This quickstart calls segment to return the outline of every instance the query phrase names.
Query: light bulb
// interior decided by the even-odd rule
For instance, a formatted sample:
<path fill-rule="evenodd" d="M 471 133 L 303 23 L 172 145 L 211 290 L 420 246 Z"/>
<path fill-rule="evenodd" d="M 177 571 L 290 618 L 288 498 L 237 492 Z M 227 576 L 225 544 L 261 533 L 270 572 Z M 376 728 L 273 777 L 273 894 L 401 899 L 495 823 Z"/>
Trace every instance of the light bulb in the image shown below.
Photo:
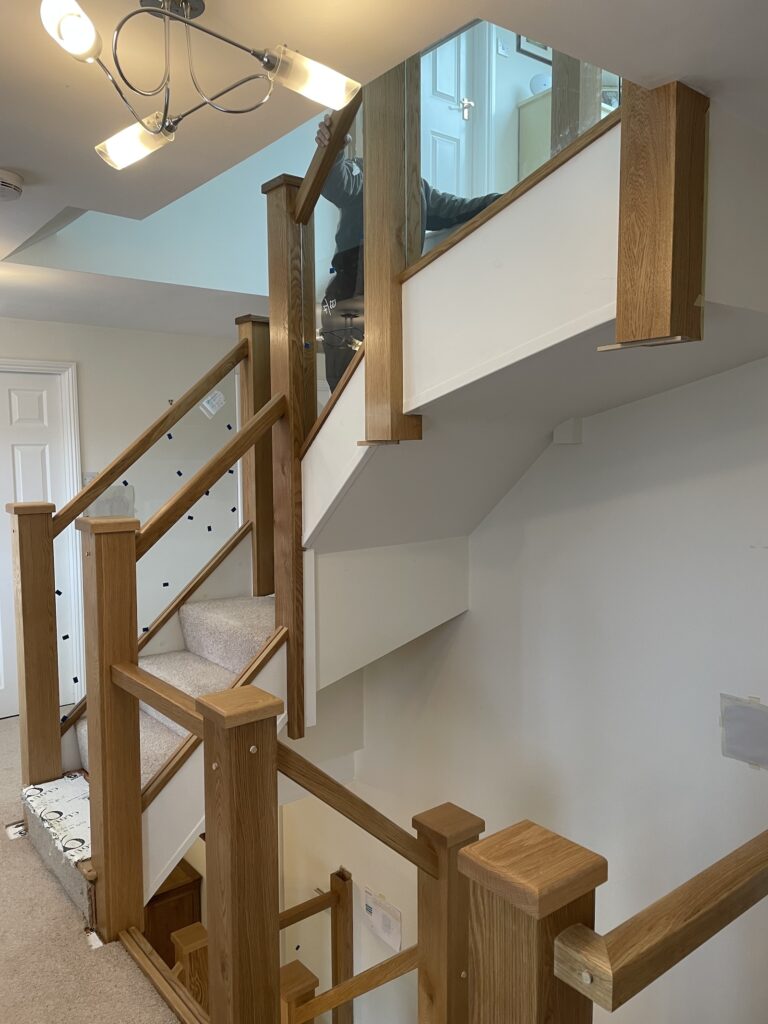
<path fill-rule="evenodd" d="M 96 151 L 105 162 L 115 169 L 122 169 L 140 160 L 174 140 L 174 133 L 164 128 L 161 132 L 156 133 L 145 128 L 156 129 L 162 122 L 162 114 L 157 112 L 140 123 L 136 122 L 95 147 Z"/>
<path fill-rule="evenodd" d="M 269 55 L 277 62 L 275 69 L 269 72 L 269 77 L 278 83 L 311 99 L 325 107 L 338 110 L 346 106 L 361 88 L 359 83 L 282 45 L 270 51 Z"/>
<path fill-rule="evenodd" d="M 91 20 L 74 0 L 42 0 L 40 12 L 42 22 L 49 35 L 65 50 L 78 60 L 92 63 L 100 54 L 102 45 L 100 36 Z"/>

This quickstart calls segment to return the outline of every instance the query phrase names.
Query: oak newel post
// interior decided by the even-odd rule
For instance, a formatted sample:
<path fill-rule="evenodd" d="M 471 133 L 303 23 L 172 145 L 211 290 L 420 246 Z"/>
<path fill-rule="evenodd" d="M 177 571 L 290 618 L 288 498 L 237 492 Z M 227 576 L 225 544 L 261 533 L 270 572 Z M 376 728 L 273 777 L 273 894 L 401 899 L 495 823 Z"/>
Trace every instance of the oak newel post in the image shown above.
<path fill-rule="evenodd" d="M 461 848 L 477 840 L 485 827 L 484 820 L 451 803 L 445 803 L 413 817 L 413 825 L 419 836 L 431 844 L 438 856 L 438 878 L 420 869 L 418 873 L 418 928 L 420 957 L 419 974 L 419 1024 L 468 1024 L 468 882 L 458 871 L 458 855 Z"/>
<path fill-rule="evenodd" d="M 204 720 L 204 756 L 207 875 L 207 925 L 209 945 L 209 1000 L 211 1024 L 241 1024 L 245 1021 L 278 1024 L 280 1015 L 279 910 L 277 781 L 277 746 L 276 717 L 283 712 L 283 701 L 251 685 L 198 698 L 196 705 Z"/>
<path fill-rule="evenodd" d="M 16 624 L 20 724 L 22 786 L 42 783 L 62 776 L 57 647 L 52 516 L 56 506 L 48 503 L 12 503 L 5 506 L 11 517 Z"/>
<path fill-rule="evenodd" d="M 136 533 L 140 521 L 128 518 L 80 518 L 75 524 L 82 534 L 83 578 L 85 617 L 86 673 L 88 693 L 88 743 L 92 856 L 96 873 L 96 912 L 98 933 L 106 943 L 115 940 L 121 931 L 134 927 L 143 929 L 143 891 L 140 752 L 138 700 L 112 683 L 111 666 L 121 663 L 137 664 Z"/>
<path fill-rule="evenodd" d="M 458 868 L 470 881 L 469 974 L 470 1024 L 591 1024 L 593 1003 L 554 976 L 554 942 L 559 933 L 573 924 L 594 925 L 595 889 L 607 879 L 607 863 L 604 858 L 529 821 L 523 821 L 460 851 Z"/>

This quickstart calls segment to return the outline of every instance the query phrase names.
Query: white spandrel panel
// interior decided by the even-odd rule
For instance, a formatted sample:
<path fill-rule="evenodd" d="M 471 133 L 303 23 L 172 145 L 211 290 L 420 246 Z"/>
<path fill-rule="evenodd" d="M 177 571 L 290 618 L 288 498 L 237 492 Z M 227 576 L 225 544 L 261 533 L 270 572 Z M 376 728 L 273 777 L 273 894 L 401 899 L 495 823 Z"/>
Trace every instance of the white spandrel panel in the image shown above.
<path fill-rule="evenodd" d="M 48 411 L 47 392 L 42 389 L 29 389 L 9 388 L 10 426 L 44 427 L 48 426 Z"/>
<path fill-rule="evenodd" d="M 49 447 L 47 443 L 36 444 L 35 443 L 12 444 L 13 463 L 14 501 L 19 502 L 49 502 L 51 493 Z"/>

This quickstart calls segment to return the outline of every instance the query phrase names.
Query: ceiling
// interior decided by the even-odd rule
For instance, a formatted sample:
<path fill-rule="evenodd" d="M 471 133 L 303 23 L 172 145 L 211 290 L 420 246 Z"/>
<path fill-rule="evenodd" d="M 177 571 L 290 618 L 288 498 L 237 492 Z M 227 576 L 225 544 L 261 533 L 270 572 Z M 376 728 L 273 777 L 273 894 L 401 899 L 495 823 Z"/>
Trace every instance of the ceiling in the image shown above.
<path fill-rule="evenodd" d="M 678 77 L 711 94 L 716 100 L 763 128 L 768 122 L 768 67 L 763 51 L 768 32 L 768 5 L 759 0 L 646 0 L 641 4 L 618 4 L 613 0 L 547 0 L 475 0 L 436 0 L 418 5 L 406 0 L 315 3 L 303 0 L 256 4 L 242 0 L 210 0 L 204 19 L 210 27 L 259 47 L 282 41 L 364 82 L 478 16 L 528 34 L 649 86 Z M 0 111 L 0 167 L 20 172 L 27 182 L 22 200 L 0 206 L 0 259 L 67 208 L 101 211 L 136 218 L 148 215 L 272 142 L 313 115 L 318 107 L 296 95 L 280 89 L 260 112 L 237 118 L 202 110 L 160 155 L 117 173 L 97 158 L 92 147 L 130 122 L 119 101 L 96 67 L 77 63 L 49 39 L 39 21 L 37 0 L 6 5 L 0 42 L 0 82 L 5 100 Z M 211 91 L 253 69 L 252 60 L 201 36 L 196 36 L 198 73 Z M 126 66 L 144 84 L 159 75 L 159 23 L 147 18 L 134 21 L 125 37 Z M 82 0 L 105 41 L 119 17 L 132 7 L 125 0 Z M 189 84 L 181 80 L 173 109 L 182 109 L 191 98 Z M 153 99 L 139 103 L 142 114 L 157 109 Z"/>
<path fill-rule="evenodd" d="M 235 337 L 234 319 L 245 314 L 268 315 L 268 304 L 264 297 L 240 293 L 136 280 L 124 278 L 0 262 L 0 318 L 94 325 L 98 327 L 128 327 L 132 329 L 212 337 Z"/>

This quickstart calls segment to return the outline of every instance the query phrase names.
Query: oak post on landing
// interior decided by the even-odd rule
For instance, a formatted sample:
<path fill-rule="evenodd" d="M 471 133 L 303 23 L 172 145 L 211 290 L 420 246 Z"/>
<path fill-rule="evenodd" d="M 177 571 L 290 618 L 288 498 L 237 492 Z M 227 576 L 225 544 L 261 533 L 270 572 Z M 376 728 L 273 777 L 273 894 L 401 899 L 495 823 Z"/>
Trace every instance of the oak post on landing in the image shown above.
<path fill-rule="evenodd" d="M 195 706 L 203 717 L 207 883 L 206 887 L 209 964 L 209 999 L 211 1024 L 243 1024 L 246 1020 L 275 1024 L 280 1020 L 280 974 L 276 718 L 284 711 L 282 701 L 252 685 L 200 697 Z"/>
<path fill-rule="evenodd" d="M 523 821 L 462 849 L 458 856 L 459 871 L 470 880 L 469 961 L 470 1024 L 570 1024 L 591 1024 L 593 1002 L 554 976 L 555 938 L 572 924 L 593 925 L 596 887 L 607 880 L 606 859 L 529 821 Z"/>

